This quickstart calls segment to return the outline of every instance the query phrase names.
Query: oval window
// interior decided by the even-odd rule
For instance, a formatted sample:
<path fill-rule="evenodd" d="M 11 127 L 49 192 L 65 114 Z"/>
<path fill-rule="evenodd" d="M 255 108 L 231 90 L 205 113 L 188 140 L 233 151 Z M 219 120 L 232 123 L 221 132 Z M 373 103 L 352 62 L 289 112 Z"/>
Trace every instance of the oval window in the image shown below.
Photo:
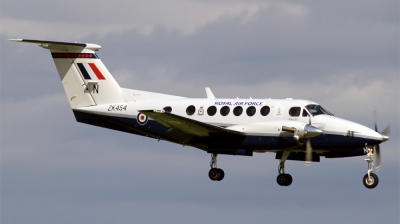
<path fill-rule="evenodd" d="M 268 106 L 263 106 L 260 110 L 261 115 L 263 116 L 267 116 L 270 112 L 270 107 Z"/>
<path fill-rule="evenodd" d="M 247 108 L 246 112 L 248 116 L 253 116 L 256 112 L 256 108 L 253 106 L 251 106 Z"/>
<path fill-rule="evenodd" d="M 240 106 L 238 106 L 234 108 L 233 112 L 235 116 L 240 116 L 242 114 L 243 110 L 244 109 Z"/>
<path fill-rule="evenodd" d="M 220 114 L 223 116 L 225 116 L 229 114 L 230 110 L 231 109 L 227 106 L 225 106 L 220 109 Z"/>
<path fill-rule="evenodd" d="M 169 106 L 165 107 L 162 109 L 166 112 L 171 113 L 172 112 L 172 108 Z"/>
<path fill-rule="evenodd" d="M 207 114 L 210 116 L 214 116 L 216 114 L 217 110 L 218 109 L 214 106 L 210 106 L 207 110 Z"/>
<path fill-rule="evenodd" d="M 196 109 L 195 106 L 191 105 L 187 107 L 186 111 L 187 115 L 191 116 L 192 115 L 194 114 Z"/>

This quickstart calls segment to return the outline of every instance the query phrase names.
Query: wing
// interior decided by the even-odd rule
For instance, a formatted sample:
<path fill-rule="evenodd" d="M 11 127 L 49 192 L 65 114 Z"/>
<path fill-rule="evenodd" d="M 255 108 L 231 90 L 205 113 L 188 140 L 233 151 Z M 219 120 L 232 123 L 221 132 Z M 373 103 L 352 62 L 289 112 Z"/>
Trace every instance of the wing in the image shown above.
<path fill-rule="evenodd" d="M 224 139 L 234 138 L 241 137 L 238 139 L 244 139 L 245 135 L 244 133 L 232 130 L 228 130 L 224 128 L 206 123 L 187 118 L 167 112 L 163 111 L 155 110 L 140 110 L 140 112 L 144 114 L 167 127 L 169 127 L 168 134 L 172 137 L 183 143 L 188 143 L 190 142 L 195 143 L 196 139 L 202 138 L 203 143 L 206 138 L 210 140 L 215 138 Z"/>

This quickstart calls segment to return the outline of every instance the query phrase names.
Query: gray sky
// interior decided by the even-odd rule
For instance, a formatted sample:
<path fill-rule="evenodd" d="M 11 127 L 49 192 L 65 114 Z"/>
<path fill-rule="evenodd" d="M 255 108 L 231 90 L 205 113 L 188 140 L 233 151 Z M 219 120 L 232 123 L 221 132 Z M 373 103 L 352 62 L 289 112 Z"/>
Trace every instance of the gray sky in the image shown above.
<path fill-rule="evenodd" d="M 294 223 L 399 223 L 399 175 L 399 1 L 391 1 L 187 1 L 180 0 L 162 1 L 133 1 L 115 0 L 107 4 L 98 1 L 2 0 L 1 6 L 1 223 L 261 223 L 269 222 Z M 372 107 L 378 107 L 378 124 L 380 131 L 388 124 L 392 125 L 391 140 L 381 145 L 383 168 L 377 173 L 381 181 L 376 189 L 370 191 L 363 186 L 362 178 L 368 169 L 363 157 L 339 159 L 323 159 L 307 168 L 303 162 L 290 161 L 286 162 L 286 170 L 295 179 L 290 187 L 279 187 L 276 182 L 278 161 L 273 153 L 257 154 L 253 157 L 219 156 L 218 165 L 226 171 L 225 179 L 220 182 L 209 181 L 208 175 L 210 155 L 196 149 L 76 123 L 68 103 L 49 52 L 34 45 L 11 43 L 5 39 L 20 38 L 95 43 L 103 46 L 98 55 L 122 87 L 193 97 L 205 97 L 204 87 L 209 86 L 217 97 L 291 98 L 310 99 L 321 104 L 337 116 L 373 127 Z"/>

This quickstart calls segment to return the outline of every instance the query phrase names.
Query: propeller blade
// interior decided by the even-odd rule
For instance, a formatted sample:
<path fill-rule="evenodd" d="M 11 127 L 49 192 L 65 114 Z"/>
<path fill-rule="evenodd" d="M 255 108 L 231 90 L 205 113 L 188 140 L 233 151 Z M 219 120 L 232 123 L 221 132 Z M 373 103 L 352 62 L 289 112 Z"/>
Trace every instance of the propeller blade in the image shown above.
<path fill-rule="evenodd" d="M 306 148 L 306 165 L 309 166 L 311 165 L 312 153 L 311 139 L 309 138 L 307 139 Z"/>
<path fill-rule="evenodd" d="M 306 144 L 306 156 L 305 161 L 306 159 L 306 166 L 310 166 L 311 165 L 312 153 L 311 138 L 308 138 Z M 309 124 L 311 127 L 311 118 L 309 115 Z"/>
<path fill-rule="evenodd" d="M 375 106 L 373 109 L 374 124 L 375 130 L 377 132 L 378 132 L 377 123 L 376 108 Z"/>
<path fill-rule="evenodd" d="M 382 135 L 383 134 L 387 136 L 389 136 L 391 131 L 391 125 L 390 124 L 382 131 Z"/>
<path fill-rule="evenodd" d="M 375 147 L 375 159 L 376 163 L 375 161 L 376 165 L 375 168 L 377 171 L 380 170 L 381 166 L 381 162 L 380 151 L 380 147 L 381 146 L 377 145 Z"/>

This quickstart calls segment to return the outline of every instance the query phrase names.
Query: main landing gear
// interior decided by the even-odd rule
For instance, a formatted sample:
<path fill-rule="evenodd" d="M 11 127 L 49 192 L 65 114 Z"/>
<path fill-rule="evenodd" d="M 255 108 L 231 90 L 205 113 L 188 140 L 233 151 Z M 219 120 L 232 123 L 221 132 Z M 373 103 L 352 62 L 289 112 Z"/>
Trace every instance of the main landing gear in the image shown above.
<path fill-rule="evenodd" d="M 218 168 L 217 167 L 217 154 L 214 153 L 213 155 L 212 153 L 210 165 L 211 168 L 209 172 L 209 178 L 214 181 L 221 181 L 224 177 L 225 175 L 223 170 Z"/>
<path fill-rule="evenodd" d="M 285 164 L 284 164 L 290 153 L 291 152 L 284 151 L 282 156 L 280 162 L 278 169 L 279 174 L 277 177 L 277 183 L 281 186 L 288 186 L 292 183 L 293 179 L 291 175 L 289 174 L 285 174 L 284 167 L 285 169 Z"/>
<path fill-rule="evenodd" d="M 363 183 L 365 187 L 370 189 L 375 188 L 378 184 L 379 180 L 377 175 L 373 173 L 374 166 L 372 158 L 374 151 L 373 147 L 371 146 L 366 146 L 366 148 L 364 150 L 366 154 L 367 158 L 368 159 L 364 159 L 368 164 L 368 169 L 367 174 L 364 175 L 363 179 Z"/>

